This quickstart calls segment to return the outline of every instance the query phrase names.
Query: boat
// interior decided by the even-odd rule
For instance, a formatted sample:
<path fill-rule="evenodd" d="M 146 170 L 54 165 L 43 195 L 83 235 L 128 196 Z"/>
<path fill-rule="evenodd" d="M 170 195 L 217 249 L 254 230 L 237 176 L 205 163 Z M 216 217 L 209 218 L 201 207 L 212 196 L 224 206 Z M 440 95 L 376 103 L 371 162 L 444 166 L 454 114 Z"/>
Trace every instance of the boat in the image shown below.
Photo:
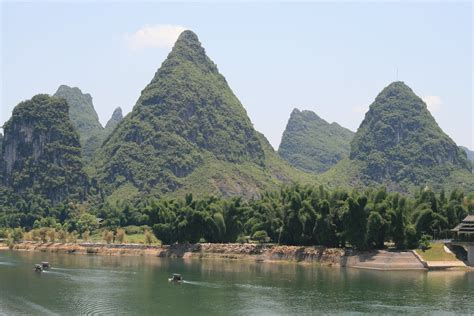
<path fill-rule="evenodd" d="M 173 274 L 171 278 L 168 278 L 169 283 L 170 282 L 181 283 L 184 281 L 181 275 L 179 274 Z"/>
<path fill-rule="evenodd" d="M 42 269 L 45 270 L 49 270 L 51 268 L 51 264 L 50 266 L 49 262 L 48 262 L 42 261 L 44 262 L 41 262 Z"/>
<path fill-rule="evenodd" d="M 37 272 L 43 272 L 43 266 L 40 264 L 35 264 L 35 266 L 34 271 Z"/>

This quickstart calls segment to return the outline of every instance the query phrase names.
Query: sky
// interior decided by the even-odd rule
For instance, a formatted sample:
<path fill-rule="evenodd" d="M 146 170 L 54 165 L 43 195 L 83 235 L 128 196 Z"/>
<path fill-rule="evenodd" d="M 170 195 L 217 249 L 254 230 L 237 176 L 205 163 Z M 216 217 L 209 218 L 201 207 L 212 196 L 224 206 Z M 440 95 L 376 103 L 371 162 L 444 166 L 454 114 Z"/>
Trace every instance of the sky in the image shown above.
<path fill-rule="evenodd" d="M 61 84 L 79 87 L 84 93 L 90 93 L 102 124 L 106 123 L 115 108 L 120 106 L 126 114 L 131 111 L 141 92 L 165 59 L 179 33 L 186 28 L 197 33 L 210 58 L 214 61 L 245 108 L 256 129 L 264 134 L 277 149 L 291 111 L 295 108 L 313 111 L 326 120 L 356 131 L 370 105 L 378 93 L 391 82 L 398 79 L 409 85 L 417 95 L 424 99 L 441 128 L 459 144 L 474 149 L 473 77 L 473 5 L 470 1 L 428 2 L 304 2 L 292 3 L 283 1 L 275 2 L 121 2 L 77 1 L 23 2 L 3 1 L 0 5 L 1 26 L 0 75 L 0 126 L 10 118 L 12 109 L 20 102 L 40 93 L 53 94 Z"/>

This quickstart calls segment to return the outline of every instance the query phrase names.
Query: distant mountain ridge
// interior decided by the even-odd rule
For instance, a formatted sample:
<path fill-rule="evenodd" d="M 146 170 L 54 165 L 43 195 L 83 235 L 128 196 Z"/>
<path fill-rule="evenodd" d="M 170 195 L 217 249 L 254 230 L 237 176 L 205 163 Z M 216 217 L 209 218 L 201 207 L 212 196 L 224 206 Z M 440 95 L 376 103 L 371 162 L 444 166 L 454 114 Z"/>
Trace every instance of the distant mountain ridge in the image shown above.
<path fill-rule="evenodd" d="M 349 156 L 350 150 L 350 143 L 353 137 L 354 133 L 336 123 L 329 123 L 322 119 L 315 113 L 311 111 L 294 109 L 290 117 L 282 138 L 278 151 L 280 155 L 293 166 L 307 172 L 320 173 L 326 171 L 342 159 Z"/>
<path fill-rule="evenodd" d="M 95 152 L 102 144 L 104 140 L 113 130 L 123 117 L 122 114 L 121 108 L 117 108 L 114 112 L 105 129 L 99 121 L 99 119 L 94 107 L 91 95 L 88 93 L 84 93 L 78 88 L 65 85 L 61 85 L 53 96 L 65 99 L 69 105 L 69 116 L 80 137 L 82 153 L 86 161 L 90 160 Z"/>
<path fill-rule="evenodd" d="M 105 128 L 105 132 L 106 136 L 110 135 L 112 132 L 116 127 L 122 120 L 123 118 L 122 109 L 119 107 L 115 109 L 111 117 L 106 124 L 104 130 Z"/>
<path fill-rule="evenodd" d="M 473 170 L 472 171 L 474 174 L 474 151 L 471 150 L 463 146 L 459 146 L 466 154 L 468 159 L 470 160 L 472 167 Z"/>
<path fill-rule="evenodd" d="M 461 149 L 465 151 L 468 159 L 472 161 L 474 161 L 474 151 L 471 150 L 463 146 L 459 146 Z"/>

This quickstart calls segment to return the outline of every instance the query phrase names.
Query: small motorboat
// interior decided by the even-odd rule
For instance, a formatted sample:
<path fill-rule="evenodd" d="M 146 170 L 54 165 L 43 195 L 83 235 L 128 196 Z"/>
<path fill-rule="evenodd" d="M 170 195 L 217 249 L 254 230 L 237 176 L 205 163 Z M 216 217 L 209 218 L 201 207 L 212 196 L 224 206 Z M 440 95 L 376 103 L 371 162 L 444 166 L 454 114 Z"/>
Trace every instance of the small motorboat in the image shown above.
<path fill-rule="evenodd" d="M 51 268 L 51 264 L 50 266 L 49 262 L 48 262 L 42 261 L 44 262 L 41 262 L 42 269 L 45 270 L 49 270 Z"/>
<path fill-rule="evenodd" d="M 181 283 L 184 281 L 181 275 L 179 274 L 173 274 L 171 278 L 168 278 L 169 283 L 170 282 Z"/>
<path fill-rule="evenodd" d="M 37 272 L 43 272 L 43 266 L 40 264 L 35 264 L 35 266 L 34 271 Z"/>

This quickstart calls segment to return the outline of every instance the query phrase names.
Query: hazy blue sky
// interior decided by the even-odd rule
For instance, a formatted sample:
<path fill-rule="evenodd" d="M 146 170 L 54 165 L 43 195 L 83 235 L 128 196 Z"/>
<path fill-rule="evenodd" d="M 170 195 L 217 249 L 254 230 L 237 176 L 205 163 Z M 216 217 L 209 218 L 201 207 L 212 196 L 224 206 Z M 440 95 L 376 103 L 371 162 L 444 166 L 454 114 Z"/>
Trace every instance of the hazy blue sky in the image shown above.
<path fill-rule="evenodd" d="M 121 106 L 125 113 L 130 112 L 141 91 L 149 82 L 167 55 L 176 36 L 185 27 L 196 32 L 211 59 L 215 62 L 246 109 L 257 130 L 263 132 L 274 146 L 278 146 L 289 115 L 294 107 L 312 110 L 328 121 L 335 121 L 355 131 L 369 105 L 381 89 L 396 79 L 396 68 L 400 80 L 404 81 L 420 96 L 429 101 L 431 111 L 442 128 L 459 144 L 474 148 L 472 81 L 473 5 L 468 1 L 443 3 L 370 2 L 310 3 L 199 3 L 111 3 L 89 2 L 1 3 L 1 98 L 0 125 L 8 119 L 14 106 L 38 93 L 54 93 L 60 84 L 76 86 L 91 94 L 101 121 L 104 125 L 115 107 Z"/>

